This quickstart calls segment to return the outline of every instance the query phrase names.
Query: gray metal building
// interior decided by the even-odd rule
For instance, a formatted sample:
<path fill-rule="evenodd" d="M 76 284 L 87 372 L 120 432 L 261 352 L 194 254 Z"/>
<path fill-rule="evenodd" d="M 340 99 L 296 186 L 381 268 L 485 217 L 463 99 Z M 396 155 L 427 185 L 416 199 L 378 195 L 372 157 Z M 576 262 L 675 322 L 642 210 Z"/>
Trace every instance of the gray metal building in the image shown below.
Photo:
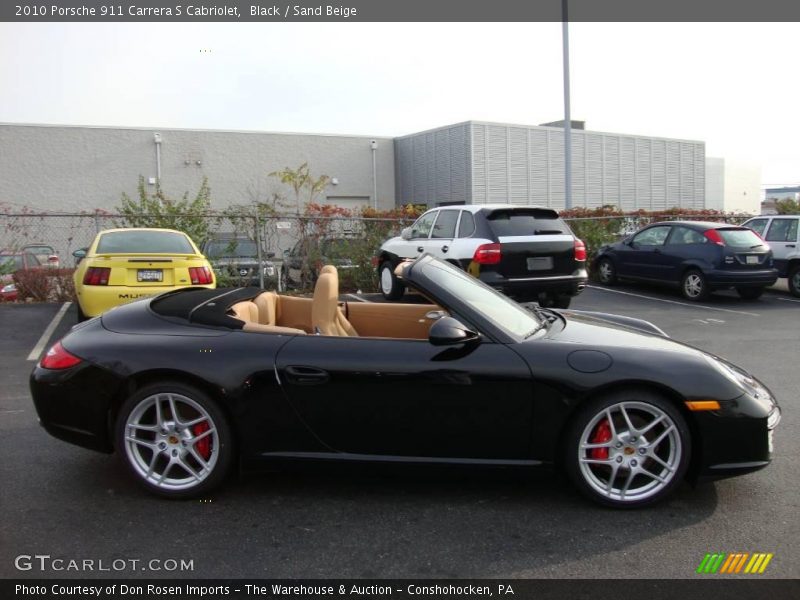
<path fill-rule="evenodd" d="M 174 129 L 0 124 L 0 203 L 42 211 L 74 212 L 101 209 L 112 211 L 119 203 L 122 191 L 135 196 L 138 177 L 143 175 L 151 188 L 160 174 L 162 186 L 168 195 L 176 196 L 197 191 L 204 175 L 210 180 L 214 208 L 220 209 L 233 204 L 248 204 L 255 200 L 266 200 L 274 192 L 280 192 L 290 200 L 293 196 L 291 190 L 266 174 L 285 167 L 295 168 L 307 161 L 314 175 L 326 174 L 335 179 L 335 185 L 329 186 L 322 200 L 350 207 L 374 203 L 375 176 L 377 180 L 377 201 L 380 208 L 394 208 L 394 147 L 392 138 L 334 135 Z M 375 170 L 373 174 L 373 151 L 375 155 Z"/>
<path fill-rule="evenodd" d="M 395 139 L 396 174 L 396 195 L 398 202 L 434 205 L 454 202 L 479 203 L 503 202 L 544 205 L 560 209 L 564 208 L 564 130 L 556 127 L 516 125 L 470 121 Z M 705 147 L 704 142 L 627 135 L 581 130 L 572 130 L 572 154 L 573 206 L 597 207 L 611 204 L 626 210 L 661 210 L 675 207 L 704 209 L 705 183 Z"/>

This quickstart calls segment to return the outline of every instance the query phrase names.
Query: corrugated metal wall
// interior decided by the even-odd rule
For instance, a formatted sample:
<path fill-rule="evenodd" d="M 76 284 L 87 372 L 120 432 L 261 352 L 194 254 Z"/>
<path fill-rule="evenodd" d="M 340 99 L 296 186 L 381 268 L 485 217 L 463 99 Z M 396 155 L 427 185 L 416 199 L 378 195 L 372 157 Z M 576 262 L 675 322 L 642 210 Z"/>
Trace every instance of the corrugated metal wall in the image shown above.
<path fill-rule="evenodd" d="M 470 122 L 401 138 L 395 139 L 396 173 L 396 195 L 399 203 L 424 203 L 433 206 L 445 202 L 534 204 L 564 208 L 564 142 L 563 129 Z M 703 208 L 705 200 L 705 148 L 702 142 L 687 141 L 574 130 L 572 134 L 572 160 L 573 206 L 597 207 L 611 203 L 625 210 L 662 210 L 674 207 Z"/>

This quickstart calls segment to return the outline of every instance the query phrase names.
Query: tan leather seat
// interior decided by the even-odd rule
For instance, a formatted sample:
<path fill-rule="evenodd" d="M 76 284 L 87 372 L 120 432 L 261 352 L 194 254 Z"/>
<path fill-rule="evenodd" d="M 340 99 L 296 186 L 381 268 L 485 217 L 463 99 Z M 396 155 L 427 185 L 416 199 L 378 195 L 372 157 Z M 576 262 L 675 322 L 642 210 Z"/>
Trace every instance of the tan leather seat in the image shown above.
<path fill-rule="evenodd" d="M 278 303 L 278 295 L 274 292 L 263 292 L 256 297 L 253 301 L 257 308 L 258 316 L 257 322 L 263 325 L 277 325 Z"/>
<path fill-rule="evenodd" d="M 312 306 L 312 325 L 314 332 L 319 331 L 322 335 L 341 336 L 358 336 L 357 332 L 347 319 L 339 306 L 338 273 L 333 266 L 327 265 L 321 269 L 315 288 Z"/>
<path fill-rule="evenodd" d="M 235 303 L 231 308 L 235 317 L 243 321 L 253 323 L 258 323 L 258 307 L 254 302 L 248 300 Z"/>

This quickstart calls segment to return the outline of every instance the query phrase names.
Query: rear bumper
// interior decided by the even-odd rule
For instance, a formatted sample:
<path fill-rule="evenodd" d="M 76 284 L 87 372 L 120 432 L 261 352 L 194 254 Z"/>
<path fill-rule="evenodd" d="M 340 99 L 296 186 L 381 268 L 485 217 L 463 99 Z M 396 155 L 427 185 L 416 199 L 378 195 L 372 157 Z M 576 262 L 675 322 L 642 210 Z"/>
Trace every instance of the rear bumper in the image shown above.
<path fill-rule="evenodd" d="M 705 273 L 709 285 L 716 287 L 761 287 L 774 285 L 778 278 L 778 273 L 777 269 L 771 269 L 748 271 L 733 271 L 719 270 L 715 269 Z"/>
<path fill-rule="evenodd" d="M 575 296 L 582 292 L 588 281 L 588 273 L 585 268 L 581 268 L 568 275 L 547 275 L 535 277 L 506 278 L 496 272 L 481 272 L 479 279 L 494 288 L 510 296 L 523 299 L 534 299 L 541 293 Z"/>
<path fill-rule="evenodd" d="M 214 289 L 216 283 L 202 286 L 143 286 L 139 287 L 119 286 L 80 286 L 75 292 L 82 312 L 89 317 L 97 316 L 116 306 L 156 295 L 184 287 L 204 287 Z"/>

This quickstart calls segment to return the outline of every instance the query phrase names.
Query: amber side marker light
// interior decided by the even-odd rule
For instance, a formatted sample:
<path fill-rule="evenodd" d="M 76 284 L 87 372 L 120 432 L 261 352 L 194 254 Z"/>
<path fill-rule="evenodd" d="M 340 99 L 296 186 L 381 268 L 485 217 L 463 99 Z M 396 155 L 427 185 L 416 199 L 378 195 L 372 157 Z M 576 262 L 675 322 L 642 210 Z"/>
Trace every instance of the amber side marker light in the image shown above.
<path fill-rule="evenodd" d="M 700 400 L 698 401 L 686 401 L 685 404 L 690 411 L 709 411 L 718 410 L 721 408 L 719 402 L 715 400 Z"/>

